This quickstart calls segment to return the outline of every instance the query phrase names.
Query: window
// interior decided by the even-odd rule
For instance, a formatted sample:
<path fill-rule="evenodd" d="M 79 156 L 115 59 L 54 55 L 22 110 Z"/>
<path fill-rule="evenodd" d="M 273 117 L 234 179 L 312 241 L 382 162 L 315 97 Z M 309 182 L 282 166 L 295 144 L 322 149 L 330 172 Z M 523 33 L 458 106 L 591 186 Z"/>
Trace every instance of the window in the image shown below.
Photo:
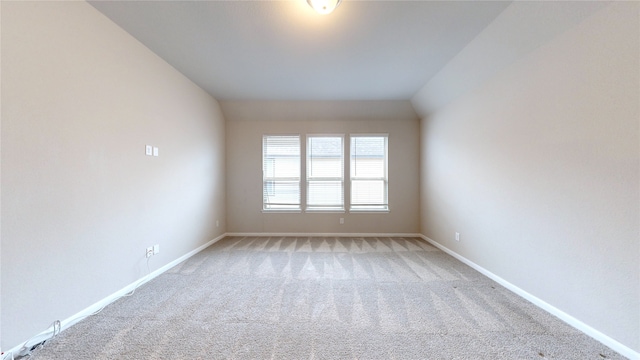
<path fill-rule="evenodd" d="M 388 135 L 362 135 L 360 136 L 351 136 L 350 142 L 351 162 L 350 160 L 351 200 L 350 211 L 388 211 L 387 143 L 388 139 Z"/>
<path fill-rule="evenodd" d="M 307 210 L 313 210 L 344 211 L 344 186 L 343 136 L 309 136 L 307 146 Z"/>
<path fill-rule="evenodd" d="M 294 136 L 263 136 L 263 210 L 300 210 L 300 137 L 296 135 Z"/>
<path fill-rule="evenodd" d="M 263 140 L 263 211 L 301 211 L 303 200 L 307 211 L 345 211 L 345 163 L 344 159 L 345 145 L 344 135 L 311 135 L 306 138 L 306 191 L 305 200 L 302 199 L 301 176 L 302 169 L 301 156 L 301 135 L 264 135 Z M 349 139 L 349 162 L 350 184 L 348 198 L 350 212 L 362 212 L 389 211 L 388 204 L 388 134 L 365 134 L 363 135 L 351 135 Z"/>

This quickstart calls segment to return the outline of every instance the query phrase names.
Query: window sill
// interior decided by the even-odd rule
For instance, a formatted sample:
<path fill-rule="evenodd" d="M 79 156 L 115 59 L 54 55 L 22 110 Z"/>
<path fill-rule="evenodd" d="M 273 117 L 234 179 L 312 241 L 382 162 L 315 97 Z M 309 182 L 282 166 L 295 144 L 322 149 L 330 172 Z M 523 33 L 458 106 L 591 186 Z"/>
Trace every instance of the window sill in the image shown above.
<path fill-rule="evenodd" d="M 388 209 L 351 209 L 350 208 L 349 213 L 378 213 L 376 214 L 383 213 L 390 213 L 390 210 Z"/>
<path fill-rule="evenodd" d="M 264 209 L 263 208 L 262 213 L 302 213 L 302 210 L 298 209 L 299 210 L 288 209 L 284 209 L 280 210 L 276 209 Z"/>

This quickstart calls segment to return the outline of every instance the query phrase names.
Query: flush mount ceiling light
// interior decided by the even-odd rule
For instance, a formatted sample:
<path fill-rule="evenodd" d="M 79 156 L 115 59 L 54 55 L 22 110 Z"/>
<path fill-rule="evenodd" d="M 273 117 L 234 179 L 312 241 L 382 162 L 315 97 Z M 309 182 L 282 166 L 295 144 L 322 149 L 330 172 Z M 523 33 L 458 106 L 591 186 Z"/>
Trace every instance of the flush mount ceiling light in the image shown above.
<path fill-rule="evenodd" d="M 343 0 L 307 0 L 307 2 L 314 10 L 320 14 L 326 15 L 330 13 L 338 7 Z"/>

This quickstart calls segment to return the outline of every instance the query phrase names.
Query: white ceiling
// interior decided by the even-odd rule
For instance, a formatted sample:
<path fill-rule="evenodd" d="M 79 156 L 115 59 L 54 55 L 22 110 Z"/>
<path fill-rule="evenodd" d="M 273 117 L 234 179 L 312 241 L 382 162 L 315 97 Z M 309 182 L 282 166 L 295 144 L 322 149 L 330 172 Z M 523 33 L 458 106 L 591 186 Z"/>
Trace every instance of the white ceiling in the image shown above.
<path fill-rule="evenodd" d="M 362 1 L 346 0 L 330 15 L 318 15 L 302 0 L 284 1 L 89 1 L 92 5 L 216 98 L 220 100 L 409 100 L 435 75 L 511 3 L 502 1 Z"/>

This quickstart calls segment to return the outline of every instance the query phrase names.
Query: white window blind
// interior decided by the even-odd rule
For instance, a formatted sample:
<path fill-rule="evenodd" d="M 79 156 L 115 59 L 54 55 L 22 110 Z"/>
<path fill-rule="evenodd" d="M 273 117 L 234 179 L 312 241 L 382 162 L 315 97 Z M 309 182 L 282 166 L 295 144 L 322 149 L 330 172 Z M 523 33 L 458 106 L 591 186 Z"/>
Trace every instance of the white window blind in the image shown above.
<path fill-rule="evenodd" d="M 296 135 L 294 136 L 263 136 L 263 210 L 300 210 L 300 137 Z"/>
<path fill-rule="evenodd" d="M 351 189 L 351 211 L 388 211 L 388 205 L 387 145 L 388 139 L 388 135 L 365 135 L 361 136 L 351 136 L 350 141 L 351 163 L 350 161 Z"/>
<path fill-rule="evenodd" d="M 340 211 L 344 210 L 344 159 L 343 136 L 308 136 L 307 153 L 307 210 L 315 210 Z"/>

